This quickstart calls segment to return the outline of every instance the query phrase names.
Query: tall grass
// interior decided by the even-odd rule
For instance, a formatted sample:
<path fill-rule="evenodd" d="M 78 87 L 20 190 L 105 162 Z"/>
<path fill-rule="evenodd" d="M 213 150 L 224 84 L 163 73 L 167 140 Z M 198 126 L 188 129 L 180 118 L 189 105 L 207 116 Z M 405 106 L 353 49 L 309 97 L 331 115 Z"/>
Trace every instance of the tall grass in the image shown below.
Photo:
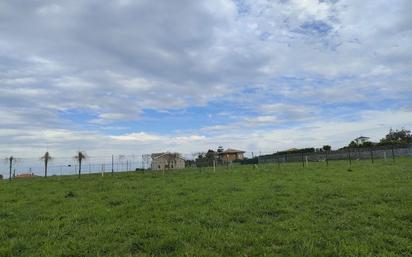
<path fill-rule="evenodd" d="M 235 166 L 229 169 L 219 167 L 214 174 L 213 169 L 173 171 L 164 173 L 123 173 L 112 176 L 84 175 L 80 180 L 74 176 L 27 179 L 0 182 L 0 256 L 211 256 L 412 256 L 412 159 L 404 158 L 393 162 L 353 162 L 350 168 L 347 162 L 330 162 L 329 167 L 324 163 L 311 163 L 303 169 L 302 164 L 287 164 L 278 168 L 276 163 L 257 167 L 249 166 Z"/>

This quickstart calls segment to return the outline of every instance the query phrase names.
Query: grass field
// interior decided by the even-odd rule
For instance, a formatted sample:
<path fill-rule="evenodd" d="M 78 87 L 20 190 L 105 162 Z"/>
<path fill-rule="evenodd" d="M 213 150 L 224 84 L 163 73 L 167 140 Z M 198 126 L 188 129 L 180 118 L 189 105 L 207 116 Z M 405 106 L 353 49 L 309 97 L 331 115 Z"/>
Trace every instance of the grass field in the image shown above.
<path fill-rule="evenodd" d="M 412 159 L 399 159 L 394 163 L 381 161 L 373 165 L 369 162 L 354 162 L 350 170 L 347 162 L 331 162 L 327 169 L 325 163 L 311 163 L 304 169 L 298 164 L 283 165 L 280 169 L 275 165 L 234 167 L 229 170 L 219 168 L 215 173 L 211 170 L 189 170 L 167 173 L 123 173 L 112 176 L 85 175 L 80 180 L 74 176 L 28 179 L 0 182 L 0 256 L 184 256 L 412 256 Z"/>

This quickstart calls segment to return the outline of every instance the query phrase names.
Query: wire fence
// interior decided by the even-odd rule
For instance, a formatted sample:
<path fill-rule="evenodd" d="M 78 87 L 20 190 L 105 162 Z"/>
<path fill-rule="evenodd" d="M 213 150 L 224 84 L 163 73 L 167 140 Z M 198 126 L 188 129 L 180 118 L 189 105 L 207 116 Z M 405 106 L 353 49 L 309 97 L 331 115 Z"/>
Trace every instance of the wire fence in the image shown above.
<path fill-rule="evenodd" d="M 399 157 L 403 157 L 412 156 L 412 144 L 407 144 L 403 145 L 392 145 L 350 148 L 346 148 L 333 151 L 327 151 L 320 149 L 309 148 L 305 149 L 300 149 L 270 153 L 254 152 L 250 152 L 244 159 L 227 160 L 223 159 L 208 153 L 204 154 L 204 158 L 195 160 L 191 166 L 198 167 L 227 166 L 234 163 L 238 163 L 243 165 L 254 164 L 252 165 L 275 163 L 279 164 L 286 163 L 300 163 L 304 166 L 312 162 L 325 162 L 327 166 L 330 161 L 340 160 L 344 160 L 348 161 L 349 165 L 354 161 L 361 160 L 369 160 L 373 163 L 377 160 L 394 161 Z"/>
<path fill-rule="evenodd" d="M 246 165 L 254 165 L 274 163 L 280 165 L 283 163 L 302 163 L 302 167 L 312 162 L 324 162 L 328 166 L 330 161 L 339 160 L 347 160 L 349 165 L 354 161 L 359 160 L 370 160 L 372 163 L 379 159 L 390 161 L 394 161 L 399 157 L 412 156 L 412 144 L 406 145 L 375 146 L 368 148 L 349 148 L 333 151 L 324 151 L 317 149 L 310 151 L 294 150 L 278 152 L 265 152 L 261 151 L 226 154 L 220 154 L 214 151 L 200 152 L 185 154 L 177 154 L 183 161 L 182 165 L 170 165 L 170 163 L 159 165 L 158 161 L 153 159 L 152 154 L 132 154 L 100 156 L 89 156 L 81 162 L 81 173 L 84 174 L 120 172 L 150 170 L 165 170 L 186 167 L 199 168 L 224 166 L 228 168 L 233 164 Z M 5 159 L 0 164 L 0 175 L 4 179 L 45 175 L 45 166 L 44 161 L 39 158 L 26 158 L 10 157 Z M 78 160 L 74 158 L 58 157 L 51 159 L 47 166 L 47 176 L 77 175 L 80 169 Z M 174 159 L 166 161 L 176 163 Z"/>
<path fill-rule="evenodd" d="M 146 169 L 150 168 L 150 161 L 142 157 L 142 155 L 111 155 L 109 156 L 89 156 L 82 161 L 81 168 L 81 172 L 84 174 L 116 172 L 128 171 Z M 0 174 L 5 178 L 13 177 L 28 176 L 43 176 L 45 172 L 45 166 L 44 161 L 39 158 L 19 158 L 14 156 L 10 163 L 10 157 L 4 159 L 0 166 Z M 57 157 L 50 160 L 47 166 L 47 172 L 49 176 L 64 175 L 71 175 L 78 174 L 79 170 L 79 162 L 74 158 Z"/>
<path fill-rule="evenodd" d="M 369 160 L 372 162 L 379 159 L 388 160 L 394 160 L 398 157 L 412 156 L 412 145 L 405 145 L 403 146 L 377 146 L 365 148 L 347 148 L 335 151 L 325 151 L 305 152 L 293 153 L 283 152 L 285 153 L 267 155 L 259 156 L 258 161 L 259 163 L 290 162 L 303 162 L 303 163 L 324 161 L 326 162 L 336 160 L 346 160 L 350 163 L 356 160 Z"/>

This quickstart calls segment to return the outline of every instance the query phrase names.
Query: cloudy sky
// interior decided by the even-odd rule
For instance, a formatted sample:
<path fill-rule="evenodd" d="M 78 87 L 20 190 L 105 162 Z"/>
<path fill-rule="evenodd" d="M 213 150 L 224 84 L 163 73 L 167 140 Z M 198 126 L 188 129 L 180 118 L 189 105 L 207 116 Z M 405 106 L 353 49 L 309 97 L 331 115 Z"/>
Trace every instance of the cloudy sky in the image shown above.
<path fill-rule="evenodd" d="M 0 0 L 0 155 L 5 156 L 36 157 L 47 149 L 57 156 L 72 156 L 75 150 L 83 150 L 93 155 L 145 153 L 168 150 L 189 153 L 219 146 L 266 152 L 296 147 L 331 145 L 335 148 L 345 145 L 353 138 L 362 135 L 378 140 L 391 128 L 412 128 L 412 0 L 209 0 L 205 1 L 179 0 L 158 1 L 138 0 L 96 1 L 46 0 Z"/>

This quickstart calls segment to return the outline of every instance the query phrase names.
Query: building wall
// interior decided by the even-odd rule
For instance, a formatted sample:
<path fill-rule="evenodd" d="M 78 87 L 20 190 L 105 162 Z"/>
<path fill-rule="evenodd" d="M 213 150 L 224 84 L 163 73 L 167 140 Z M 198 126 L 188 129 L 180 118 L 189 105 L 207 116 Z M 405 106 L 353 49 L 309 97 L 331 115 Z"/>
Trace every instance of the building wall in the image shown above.
<path fill-rule="evenodd" d="M 152 170 L 165 170 L 180 169 L 184 169 L 185 167 L 185 162 L 184 160 L 180 158 L 176 158 L 170 159 L 171 158 L 167 156 L 163 156 L 157 158 L 152 161 Z"/>
<path fill-rule="evenodd" d="M 244 154 L 242 153 L 227 153 L 223 155 L 222 158 L 224 161 L 228 161 L 243 160 L 244 158 Z"/>

